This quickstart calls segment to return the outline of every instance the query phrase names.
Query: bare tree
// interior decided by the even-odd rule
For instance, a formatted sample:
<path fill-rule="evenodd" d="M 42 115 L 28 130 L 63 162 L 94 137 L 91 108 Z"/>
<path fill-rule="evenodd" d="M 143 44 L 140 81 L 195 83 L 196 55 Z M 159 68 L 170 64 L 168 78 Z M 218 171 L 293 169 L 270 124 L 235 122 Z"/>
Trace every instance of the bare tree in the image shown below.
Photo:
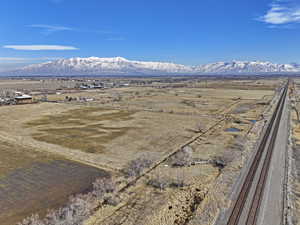
<path fill-rule="evenodd" d="M 77 195 L 70 198 L 70 201 L 68 205 L 57 210 L 52 210 L 48 212 L 44 220 L 43 221 L 45 225 L 79 225 L 83 223 L 92 213 L 96 207 L 97 205 L 94 196 L 91 194 L 86 194 L 82 195 Z"/>
<path fill-rule="evenodd" d="M 235 155 L 235 150 L 233 149 L 226 149 L 223 153 L 222 155 L 217 156 L 213 157 L 212 163 L 213 162 L 215 166 L 221 169 L 223 169 L 224 168 L 234 160 L 236 153 Z"/>
<path fill-rule="evenodd" d="M 40 220 L 38 215 L 36 214 L 32 215 L 30 217 L 23 219 L 23 221 L 18 223 L 17 225 L 45 225 L 45 223 L 41 220 Z"/>
<path fill-rule="evenodd" d="M 112 193 L 116 191 L 116 185 L 111 178 L 98 178 L 93 184 L 93 194 L 99 199 L 101 199 L 105 197 L 105 194 L 110 193 Z"/>
<path fill-rule="evenodd" d="M 123 170 L 123 173 L 128 177 L 136 177 L 140 175 L 144 169 L 148 168 L 151 166 L 152 162 L 152 160 L 145 156 L 142 156 L 138 158 L 129 162 L 125 167 Z"/>
<path fill-rule="evenodd" d="M 82 225 L 85 220 L 96 210 L 100 203 L 115 205 L 119 203 L 119 198 L 115 194 L 115 183 L 109 178 L 105 178 L 103 179 L 98 179 L 94 182 L 93 187 L 93 191 L 89 193 L 85 194 L 80 194 L 73 196 L 71 196 L 67 205 L 56 210 L 49 211 L 43 220 L 39 219 L 39 215 L 33 215 L 25 219 L 17 225 Z"/>
<path fill-rule="evenodd" d="M 179 151 L 171 158 L 171 162 L 172 166 L 190 166 L 192 164 L 193 158 L 192 156 L 193 152 L 192 148 L 189 146 L 185 146 Z"/>

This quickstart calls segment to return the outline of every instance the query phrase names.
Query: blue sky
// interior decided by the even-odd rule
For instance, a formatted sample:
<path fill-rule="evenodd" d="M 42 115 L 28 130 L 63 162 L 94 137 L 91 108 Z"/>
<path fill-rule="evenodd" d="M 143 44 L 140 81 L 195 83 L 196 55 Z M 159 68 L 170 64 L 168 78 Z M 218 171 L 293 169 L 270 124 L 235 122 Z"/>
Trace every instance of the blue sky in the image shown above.
<path fill-rule="evenodd" d="M 117 0 L 111 1 L 89 0 L 4 0 L 1 2 L 0 25 L 0 70 L 12 69 L 23 65 L 61 58 L 94 56 L 103 57 L 121 56 L 129 59 L 138 60 L 169 61 L 190 65 L 194 65 L 220 61 L 243 60 L 266 60 L 278 63 L 300 62 L 300 0 L 294 0 L 150 0 Z"/>

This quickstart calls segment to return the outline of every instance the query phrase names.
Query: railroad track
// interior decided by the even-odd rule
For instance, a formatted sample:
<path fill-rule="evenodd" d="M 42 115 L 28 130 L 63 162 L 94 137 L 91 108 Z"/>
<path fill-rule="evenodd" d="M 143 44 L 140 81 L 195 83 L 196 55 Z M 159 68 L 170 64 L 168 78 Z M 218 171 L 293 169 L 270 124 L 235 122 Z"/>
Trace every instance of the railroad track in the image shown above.
<path fill-rule="evenodd" d="M 274 112 L 264 134 L 260 144 L 251 164 L 249 169 L 236 200 L 234 203 L 233 207 L 226 224 L 229 225 L 239 225 L 243 224 L 248 225 L 256 225 L 265 187 L 274 147 L 284 107 L 284 105 L 288 90 L 289 81 L 285 86 Z"/>

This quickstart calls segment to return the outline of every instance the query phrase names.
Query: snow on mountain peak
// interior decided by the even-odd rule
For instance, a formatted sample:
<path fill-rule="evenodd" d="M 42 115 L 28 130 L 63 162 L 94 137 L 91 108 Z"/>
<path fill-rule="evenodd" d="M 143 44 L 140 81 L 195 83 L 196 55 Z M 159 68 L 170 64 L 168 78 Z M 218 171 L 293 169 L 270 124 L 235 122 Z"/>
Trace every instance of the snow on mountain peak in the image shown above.
<path fill-rule="evenodd" d="M 296 68 L 297 67 L 289 64 L 275 64 L 267 61 L 263 62 L 259 61 L 233 61 L 231 62 L 220 62 L 208 64 L 200 66 L 198 66 L 196 70 L 201 73 L 238 73 L 236 74 L 243 73 L 278 73 L 283 72 L 281 73 L 290 72 L 300 72 L 300 70 Z"/>
<path fill-rule="evenodd" d="M 229 62 L 217 62 L 209 64 L 197 66 L 187 66 L 168 62 L 132 61 L 122 57 L 101 58 L 93 56 L 92 57 L 84 58 L 76 57 L 67 59 L 63 59 L 27 66 L 19 70 L 11 72 L 12 74 L 23 75 L 153 75 L 176 74 L 229 74 L 241 74 L 245 73 L 249 74 L 258 73 L 277 73 L 300 72 L 300 65 L 295 63 L 291 64 L 275 64 L 270 62 L 252 61 L 240 61 L 236 60 Z"/>

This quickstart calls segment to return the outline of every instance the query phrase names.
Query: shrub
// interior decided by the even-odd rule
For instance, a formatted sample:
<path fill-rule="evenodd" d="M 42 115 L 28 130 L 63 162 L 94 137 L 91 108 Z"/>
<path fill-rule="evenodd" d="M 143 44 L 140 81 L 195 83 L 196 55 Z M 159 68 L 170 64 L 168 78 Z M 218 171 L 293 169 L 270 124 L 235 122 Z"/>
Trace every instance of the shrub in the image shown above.
<path fill-rule="evenodd" d="M 196 106 L 196 105 L 193 101 L 187 100 L 182 100 L 181 103 L 188 106 L 195 108 Z"/>
<path fill-rule="evenodd" d="M 151 179 L 146 183 L 149 185 L 155 188 L 160 188 L 158 189 L 163 190 L 168 187 L 168 183 L 165 181 L 163 180 Z"/>
<path fill-rule="evenodd" d="M 171 187 L 180 188 L 178 187 L 183 187 L 185 186 L 184 177 L 179 177 L 178 175 L 177 179 L 171 181 L 169 185 Z"/>
<path fill-rule="evenodd" d="M 169 187 L 173 187 L 177 188 L 185 186 L 184 177 L 184 175 L 180 176 L 181 175 L 177 174 L 176 178 L 168 176 L 159 174 L 160 173 L 156 173 L 147 183 L 147 185 L 149 185 L 155 188 L 157 188 L 161 190 L 163 190 Z"/>
<path fill-rule="evenodd" d="M 221 156 L 217 156 L 213 158 L 213 162 L 215 166 L 221 169 L 225 168 L 225 167 L 233 161 L 235 157 L 235 151 L 232 149 L 226 149 L 222 155 Z"/>
<path fill-rule="evenodd" d="M 111 195 L 106 197 L 105 196 L 104 203 L 105 204 L 115 206 L 117 206 L 119 204 L 121 200 L 120 200 L 119 196 L 115 195 Z"/>
<path fill-rule="evenodd" d="M 204 124 L 200 123 L 196 124 L 196 132 L 199 133 L 197 132 L 204 133 L 205 129 L 206 131 L 206 126 Z"/>
<path fill-rule="evenodd" d="M 246 142 L 247 141 L 245 137 L 241 136 L 236 136 L 232 145 L 231 146 L 232 149 L 235 150 L 243 151 L 244 150 L 244 146 Z"/>

